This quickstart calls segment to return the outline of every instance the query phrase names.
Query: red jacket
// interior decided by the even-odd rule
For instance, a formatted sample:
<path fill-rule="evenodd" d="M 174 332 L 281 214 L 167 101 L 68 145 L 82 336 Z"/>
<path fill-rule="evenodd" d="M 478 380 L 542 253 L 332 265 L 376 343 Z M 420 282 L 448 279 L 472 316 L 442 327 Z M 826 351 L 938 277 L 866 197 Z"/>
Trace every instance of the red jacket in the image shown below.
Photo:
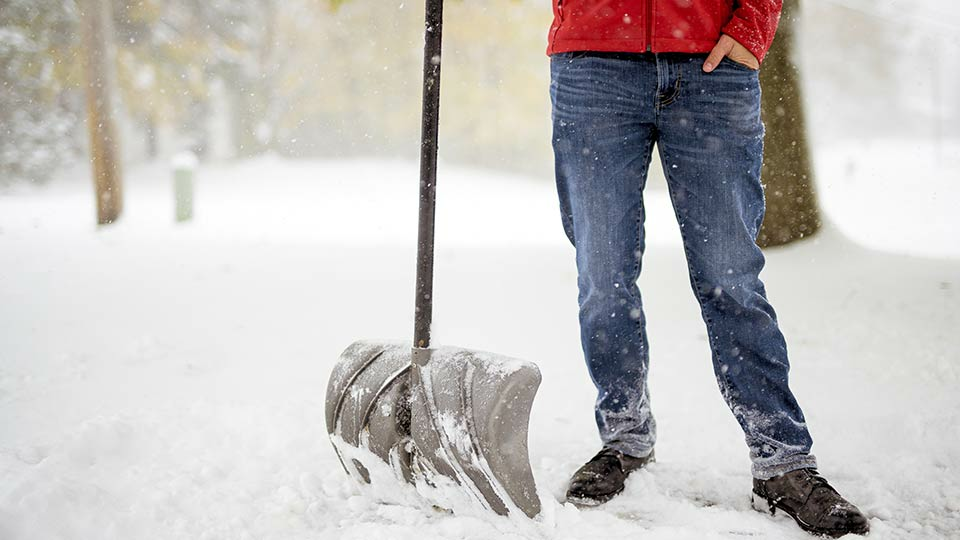
<path fill-rule="evenodd" d="M 713 48 L 722 33 L 730 36 L 749 50 L 761 62 L 772 42 L 781 12 L 782 0 L 553 0 L 554 21 L 549 30 L 547 54 L 570 51 L 667 52 L 707 53 Z"/>

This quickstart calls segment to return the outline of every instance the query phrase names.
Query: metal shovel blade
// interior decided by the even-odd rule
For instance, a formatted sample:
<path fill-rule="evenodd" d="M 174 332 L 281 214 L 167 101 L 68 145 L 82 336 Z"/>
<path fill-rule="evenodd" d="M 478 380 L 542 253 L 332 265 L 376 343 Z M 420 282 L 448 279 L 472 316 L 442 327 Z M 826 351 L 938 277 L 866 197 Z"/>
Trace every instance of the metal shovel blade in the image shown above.
<path fill-rule="evenodd" d="M 398 478 L 415 484 L 422 480 L 435 485 L 438 474 L 451 479 L 484 507 L 504 516 L 518 511 L 532 518 L 540 512 L 540 503 L 529 462 L 527 442 L 529 414 L 540 380 L 539 369 L 531 363 L 482 352 L 456 348 L 412 349 L 410 344 L 359 341 L 347 348 L 336 365 L 328 386 L 326 405 L 327 428 L 335 445 L 344 444 L 368 450 L 378 459 L 391 465 Z M 362 482 L 371 482 L 368 468 L 355 457 L 348 457 L 338 448 L 342 464 L 349 474 Z"/>
<path fill-rule="evenodd" d="M 530 410 L 541 379 L 539 369 L 532 363 L 484 352 L 450 347 L 413 350 L 414 363 L 411 380 L 411 430 L 417 452 L 413 457 L 415 469 L 431 474 L 441 474 L 454 480 L 486 507 L 504 516 L 519 510 L 531 518 L 539 514 L 541 507 L 529 461 L 527 441 Z"/>
<path fill-rule="evenodd" d="M 357 341 L 350 345 L 341 355 L 329 379 L 326 397 L 326 425 L 335 449 L 345 470 L 352 476 L 364 483 L 370 483 L 369 465 L 364 465 L 356 455 L 345 456 L 340 443 L 367 450 L 377 458 L 392 466 L 395 473 L 401 480 L 412 481 L 410 469 L 410 408 L 409 404 L 410 362 L 410 346 L 397 343 Z"/>

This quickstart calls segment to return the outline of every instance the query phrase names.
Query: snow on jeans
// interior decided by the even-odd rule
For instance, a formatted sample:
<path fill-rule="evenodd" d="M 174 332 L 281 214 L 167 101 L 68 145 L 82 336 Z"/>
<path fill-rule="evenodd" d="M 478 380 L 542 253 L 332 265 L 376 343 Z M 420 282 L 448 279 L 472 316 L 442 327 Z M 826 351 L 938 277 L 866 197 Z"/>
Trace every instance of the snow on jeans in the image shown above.
<path fill-rule="evenodd" d="M 648 354 L 644 312 L 637 284 L 644 250 L 644 209 L 642 193 L 653 146 L 657 143 L 675 213 L 680 226 L 692 286 L 707 327 L 716 377 L 724 398 L 743 429 L 753 464 L 753 476 L 763 479 L 816 464 L 803 414 L 787 383 L 789 367 L 785 342 L 759 276 L 765 260 L 755 241 L 765 208 L 760 176 L 763 143 L 758 72 L 725 58 L 712 74 L 700 69 L 706 55 L 671 53 L 594 53 L 572 52 L 551 55 L 551 93 L 556 177 L 564 230 L 576 248 L 582 345 L 590 375 L 598 390 L 596 418 L 603 443 L 633 456 L 646 456 L 655 445 L 656 429 L 647 388 Z"/>

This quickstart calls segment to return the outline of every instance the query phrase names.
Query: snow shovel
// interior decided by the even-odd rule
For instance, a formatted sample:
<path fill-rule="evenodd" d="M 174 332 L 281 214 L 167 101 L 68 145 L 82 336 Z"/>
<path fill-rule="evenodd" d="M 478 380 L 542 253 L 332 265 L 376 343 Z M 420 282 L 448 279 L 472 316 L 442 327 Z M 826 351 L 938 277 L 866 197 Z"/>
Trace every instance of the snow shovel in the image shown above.
<path fill-rule="evenodd" d="M 346 473 L 365 483 L 400 480 L 423 486 L 454 485 L 483 507 L 502 515 L 521 513 L 534 518 L 540 511 L 540 503 L 529 462 L 527 443 L 529 414 L 541 377 L 535 364 L 478 351 L 450 347 L 430 348 L 432 308 L 435 197 L 440 74 L 442 0 L 426 0 L 418 241 L 414 341 L 410 343 L 358 341 L 350 345 L 342 354 L 330 378 L 326 396 L 326 426 Z M 383 462 L 393 478 L 382 478 Z"/>

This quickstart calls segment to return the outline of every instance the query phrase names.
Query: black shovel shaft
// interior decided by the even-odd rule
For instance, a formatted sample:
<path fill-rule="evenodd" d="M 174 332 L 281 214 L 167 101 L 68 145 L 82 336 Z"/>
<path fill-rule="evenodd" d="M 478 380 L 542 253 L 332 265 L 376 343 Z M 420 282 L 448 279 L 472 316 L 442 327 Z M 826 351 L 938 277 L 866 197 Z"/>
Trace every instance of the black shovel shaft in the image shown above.
<path fill-rule="evenodd" d="M 434 236 L 436 185 L 437 143 L 439 120 L 440 72 L 442 21 L 442 0 L 426 0 L 425 13 L 425 44 L 424 48 L 420 176 L 419 211 L 415 314 L 414 347 L 427 348 L 430 344 L 430 328 L 432 323 Z"/>

